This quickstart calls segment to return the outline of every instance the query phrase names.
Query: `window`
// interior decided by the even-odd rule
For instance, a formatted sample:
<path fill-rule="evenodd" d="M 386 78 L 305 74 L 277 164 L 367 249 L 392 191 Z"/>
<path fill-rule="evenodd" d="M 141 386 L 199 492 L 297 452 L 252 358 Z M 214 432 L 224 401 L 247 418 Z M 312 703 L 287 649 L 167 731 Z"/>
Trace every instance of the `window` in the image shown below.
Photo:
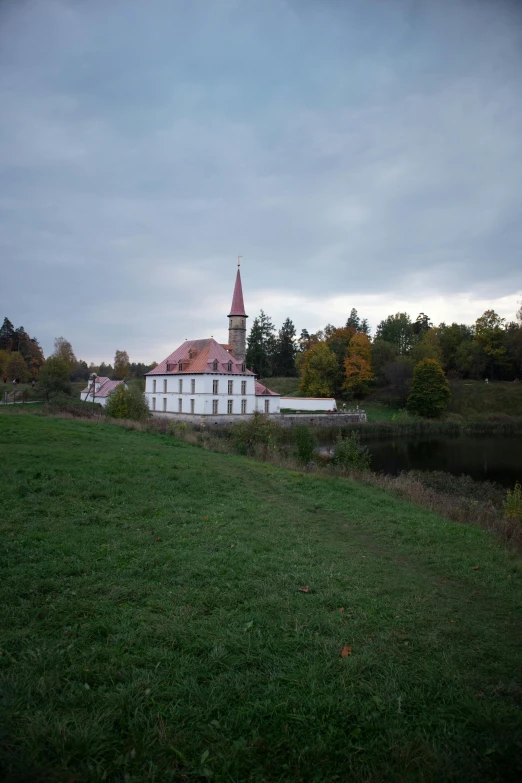
<path fill-rule="evenodd" d="M 179 393 L 182 393 L 183 391 L 183 379 L 179 379 Z"/>
<path fill-rule="evenodd" d="M 233 382 L 234 381 L 230 380 L 228 382 L 228 393 L 229 395 L 233 394 Z"/>
<path fill-rule="evenodd" d="M 246 365 L 244 362 L 242 365 L 242 372 L 244 373 L 246 370 Z"/>
<path fill-rule="evenodd" d="M 229 361 L 227 367 L 228 372 L 232 372 L 232 363 L 233 362 Z"/>
<path fill-rule="evenodd" d="M 213 414 L 217 414 L 218 412 L 218 401 L 217 399 L 212 401 L 212 412 Z"/>
<path fill-rule="evenodd" d="M 192 399 L 190 401 L 190 412 L 193 414 L 195 411 L 195 401 L 196 400 Z"/>
<path fill-rule="evenodd" d="M 156 410 L 156 399 L 154 396 L 152 399 L 152 407 L 153 411 Z"/>
<path fill-rule="evenodd" d="M 218 394 L 219 382 L 218 380 L 214 380 L 213 383 L 213 394 Z"/>
<path fill-rule="evenodd" d="M 247 384 L 246 381 L 242 381 L 241 384 L 241 394 L 244 395 L 247 393 L 246 386 L 247 388 Z"/>
<path fill-rule="evenodd" d="M 179 398 L 178 401 L 178 412 L 182 413 L 182 405 L 183 401 L 182 398 Z"/>
<path fill-rule="evenodd" d="M 194 394 L 195 392 L 195 379 L 191 379 L 191 393 Z"/>
<path fill-rule="evenodd" d="M 178 371 L 181 372 L 182 372 L 183 368 L 182 362 L 179 362 L 178 365 Z"/>
<path fill-rule="evenodd" d="M 227 412 L 228 414 L 232 414 L 233 412 L 233 400 L 228 400 L 227 405 Z"/>
<path fill-rule="evenodd" d="M 152 389 L 153 393 L 156 393 L 156 383 L 157 383 L 155 379 L 153 381 L 153 387 Z"/>
<path fill-rule="evenodd" d="M 270 401 L 269 399 L 265 399 L 264 406 L 265 413 L 269 413 L 270 411 Z"/>
<path fill-rule="evenodd" d="M 167 411 L 167 397 L 163 398 L 163 411 Z"/>
<path fill-rule="evenodd" d="M 213 365 L 213 370 L 215 373 L 218 369 L 218 361 L 216 360 L 214 360 Z"/>
<path fill-rule="evenodd" d="M 246 414 L 247 410 L 247 401 L 246 399 L 242 399 L 241 402 L 241 412 L 242 414 Z"/>
<path fill-rule="evenodd" d="M 169 372 L 170 372 L 171 367 L 170 363 L 167 362 L 166 365 L 166 371 Z"/>
<path fill-rule="evenodd" d="M 166 393 L 167 393 L 167 379 L 164 379 L 163 384 L 163 392 Z"/>

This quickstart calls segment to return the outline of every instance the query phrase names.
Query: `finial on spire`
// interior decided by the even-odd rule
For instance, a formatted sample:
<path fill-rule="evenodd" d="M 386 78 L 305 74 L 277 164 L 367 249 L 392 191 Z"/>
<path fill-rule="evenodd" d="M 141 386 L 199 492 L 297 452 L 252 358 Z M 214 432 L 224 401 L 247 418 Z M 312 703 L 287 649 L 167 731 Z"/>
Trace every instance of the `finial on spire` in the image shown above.
<path fill-rule="evenodd" d="M 238 263 L 237 265 L 239 269 L 240 267 L 240 260 L 241 260 L 243 256 L 241 255 L 239 255 L 238 258 Z"/>

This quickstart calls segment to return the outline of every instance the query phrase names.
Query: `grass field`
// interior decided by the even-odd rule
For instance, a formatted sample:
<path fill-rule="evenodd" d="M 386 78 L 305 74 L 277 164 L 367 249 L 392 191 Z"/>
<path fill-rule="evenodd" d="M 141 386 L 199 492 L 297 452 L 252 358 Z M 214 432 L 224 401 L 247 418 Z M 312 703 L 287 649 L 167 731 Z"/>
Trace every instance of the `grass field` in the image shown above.
<path fill-rule="evenodd" d="M 0 411 L 1 487 L 0 778 L 7 783 L 55 783 L 97 781 L 342 781 L 507 781 L 517 779 L 520 768 L 521 694 L 519 676 L 520 560 L 476 527 L 460 526 L 374 488 L 345 479 L 312 476 L 190 446 L 171 437 L 141 433 L 106 424 L 48 418 L 13 408 Z"/>

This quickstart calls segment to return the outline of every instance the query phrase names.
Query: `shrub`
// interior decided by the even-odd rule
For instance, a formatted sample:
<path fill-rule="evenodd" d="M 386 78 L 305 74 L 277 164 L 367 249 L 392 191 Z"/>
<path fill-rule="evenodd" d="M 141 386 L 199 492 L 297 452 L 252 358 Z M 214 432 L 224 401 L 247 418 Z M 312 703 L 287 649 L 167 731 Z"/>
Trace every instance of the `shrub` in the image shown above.
<path fill-rule="evenodd" d="M 505 504 L 505 516 L 509 518 L 513 518 L 522 520 L 522 488 L 520 483 L 517 481 L 513 490 L 507 490 L 507 496 Z"/>
<path fill-rule="evenodd" d="M 431 418 L 439 417 L 447 408 L 450 400 L 450 391 L 448 382 L 440 365 L 435 359 L 425 359 L 415 366 L 411 388 L 407 403 L 408 412 Z"/>
<path fill-rule="evenodd" d="M 334 464 L 342 467 L 362 471 L 370 470 L 371 456 L 367 447 L 361 445 L 360 440 L 360 436 L 358 432 L 352 432 L 349 436 L 343 439 L 341 435 L 339 435 L 334 446 L 332 460 Z"/>
<path fill-rule="evenodd" d="M 259 412 L 255 412 L 247 421 L 242 421 L 232 426 L 231 439 L 237 451 L 242 454 L 250 454 L 256 446 L 260 445 L 267 446 L 274 445 L 281 439 L 281 426 Z"/>
<path fill-rule="evenodd" d="M 303 424 L 297 424 L 294 430 L 294 434 L 296 446 L 296 453 L 299 460 L 305 464 L 311 461 L 314 454 L 316 443 L 316 439 L 310 428 Z"/>
<path fill-rule="evenodd" d="M 149 417 L 150 413 L 146 399 L 138 383 L 130 382 L 127 388 L 123 382 L 117 386 L 116 389 L 109 394 L 105 408 L 106 415 L 113 418 L 124 419 L 130 419 L 138 421 Z"/>

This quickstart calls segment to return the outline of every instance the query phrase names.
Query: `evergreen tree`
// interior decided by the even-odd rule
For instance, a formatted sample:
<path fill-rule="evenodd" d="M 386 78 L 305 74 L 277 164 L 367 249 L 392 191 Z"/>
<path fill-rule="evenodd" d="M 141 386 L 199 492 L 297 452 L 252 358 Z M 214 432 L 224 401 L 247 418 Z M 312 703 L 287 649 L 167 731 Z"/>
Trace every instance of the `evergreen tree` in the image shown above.
<path fill-rule="evenodd" d="M 12 341 L 14 337 L 15 330 L 13 325 L 7 317 L 5 317 L 2 325 L 0 328 L 0 350 L 12 350 Z"/>
<path fill-rule="evenodd" d="M 352 308 L 349 316 L 346 322 L 346 328 L 352 328 L 355 332 L 360 331 L 361 321 L 356 308 Z"/>
<path fill-rule="evenodd" d="M 264 378 L 269 377 L 273 374 L 273 370 L 276 348 L 275 328 L 270 318 L 261 310 L 259 315 L 255 318 L 249 335 L 247 339 L 246 364 L 248 368 L 252 369 L 258 377 Z"/>
<path fill-rule="evenodd" d="M 295 327 L 290 318 L 287 318 L 279 331 L 276 344 L 274 375 L 288 377 L 296 376 L 296 369 L 295 362 L 297 350 L 296 343 L 296 332 Z"/>
<path fill-rule="evenodd" d="M 433 359 L 426 359 L 415 365 L 410 392 L 407 403 L 408 410 L 413 413 L 430 418 L 438 417 L 445 411 L 448 406 L 450 398 L 449 384 L 439 363 Z"/>

